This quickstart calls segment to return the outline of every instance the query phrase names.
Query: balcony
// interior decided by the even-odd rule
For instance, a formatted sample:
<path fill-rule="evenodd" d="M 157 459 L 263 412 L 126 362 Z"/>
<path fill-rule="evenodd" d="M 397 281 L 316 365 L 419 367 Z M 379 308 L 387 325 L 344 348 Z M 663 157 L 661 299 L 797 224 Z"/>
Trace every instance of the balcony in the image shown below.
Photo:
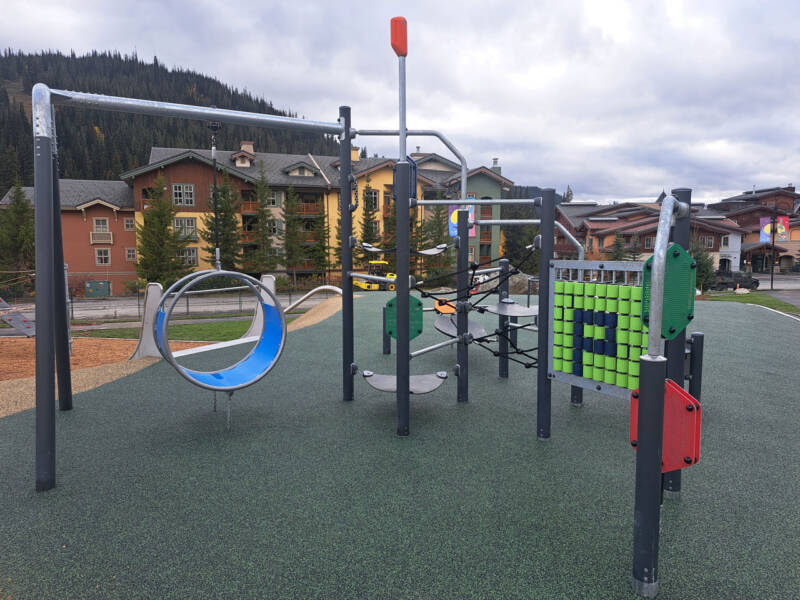
<path fill-rule="evenodd" d="M 300 232 L 299 239 L 302 243 L 314 243 L 320 241 L 320 236 L 314 231 L 303 231 L 305 232 Z"/>
<path fill-rule="evenodd" d="M 304 215 L 317 215 L 322 214 L 322 202 L 302 202 L 298 204 L 298 210 L 297 214 Z"/>
<path fill-rule="evenodd" d="M 480 232 L 480 243 L 484 243 L 489 244 L 492 242 L 492 233 L 491 231 L 485 232 L 481 231 L 483 232 Z"/>
<path fill-rule="evenodd" d="M 96 232 L 92 231 L 94 232 L 90 232 L 90 244 L 113 244 L 113 232 Z"/>
<path fill-rule="evenodd" d="M 242 201 L 241 206 L 241 213 L 246 214 L 257 214 L 259 206 L 259 203 L 256 201 Z"/>
<path fill-rule="evenodd" d="M 198 241 L 198 235 L 196 231 L 187 231 L 189 232 L 178 230 L 178 232 L 180 235 L 181 239 L 190 242 L 194 242 Z"/>
<path fill-rule="evenodd" d="M 299 262 L 294 265 L 286 267 L 288 271 L 301 271 L 318 270 L 318 269 L 311 260 L 304 260 L 306 261 Z"/>

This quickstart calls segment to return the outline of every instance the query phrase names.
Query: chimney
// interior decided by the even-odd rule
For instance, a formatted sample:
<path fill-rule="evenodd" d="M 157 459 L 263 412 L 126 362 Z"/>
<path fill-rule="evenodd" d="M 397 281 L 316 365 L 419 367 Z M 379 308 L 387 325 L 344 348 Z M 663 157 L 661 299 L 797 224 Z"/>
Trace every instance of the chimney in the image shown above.
<path fill-rule="evenodd" d="M 351 159 L 352 163 L 359 162 L 360 158 L 360 148 L 352 145 L 351 150 Z"/>
<path fill-rule="evenodd" d="M 420 148 L 422 148 L 418 145 L 417 147 L 416 145 L 416 153 L 419 154 L 420 152 Z"/>
<path fill-rule="evenodd" d="M 255 154 L 254 151 L 254 142 L 252 141 L 246 141 L 242 140 L 240 144 L 240 150 L 243 152 L 247 152 L 251 154 Z"/>
<path fill-rule="evenodd" d="M 496 157 L 492 159 L 492 165 L 491 170 L 499 175 L 501 175 L 501 167 L 499 164 L 499 158 Z"/>

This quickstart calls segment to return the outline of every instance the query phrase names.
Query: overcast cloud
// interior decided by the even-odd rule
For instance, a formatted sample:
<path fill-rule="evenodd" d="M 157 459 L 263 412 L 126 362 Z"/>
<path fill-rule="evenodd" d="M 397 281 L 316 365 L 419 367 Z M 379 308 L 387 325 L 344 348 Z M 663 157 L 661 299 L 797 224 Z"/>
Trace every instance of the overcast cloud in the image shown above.
<path fill-rule="evenodd" d="M 519 184 L 573 188 L 577 200 L 651 199 L 663 189 L 692 187 L 695 201 L 710 202 L 751 188 L 797 183 L 800 164 L 798 82 L 800 47 L 800 3 L 794 1 L 562 0 L 527 2 L 305 2 L 246 2 L 118 0 L 4 1 L 0 10 L 0 45 L 23 50 L 114 50 L 205 73 L 312 119 L 334 121 L 340 104 L 351 105 L 355 128 L 397 128 L 397 66 L 389 44 L 389 18 L 401 14 L 409 20 L 408 127 L 441 129 L 463 152 L 472 168 L 499 156 L 504 174 Z M 356 139 L 371 152 L 396 156 L 396 140 Z M 440 144 L 426 138 L 409 140 L 409 147 L 449 154 Z"/>

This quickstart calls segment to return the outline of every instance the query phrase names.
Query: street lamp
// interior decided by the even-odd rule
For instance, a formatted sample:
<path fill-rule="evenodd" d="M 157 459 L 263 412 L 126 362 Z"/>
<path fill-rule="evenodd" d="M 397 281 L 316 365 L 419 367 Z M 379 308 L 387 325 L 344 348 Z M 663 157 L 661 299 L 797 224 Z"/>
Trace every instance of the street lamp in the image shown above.
<path fill-rule="evenodd" d="M 217 187 L 217 172 L 216 149 L 216 134 L 222 127 L 221 123 L 217 121 L 210 121 L 207 126 L 211 133 L 212 178 L 212 199 L 214 211 L 215 243 L 215 269 L 221 270 L 220 248 L 219 237 L 219 217 Z M 210 108 L 217 108 L 213 104 Z"/>

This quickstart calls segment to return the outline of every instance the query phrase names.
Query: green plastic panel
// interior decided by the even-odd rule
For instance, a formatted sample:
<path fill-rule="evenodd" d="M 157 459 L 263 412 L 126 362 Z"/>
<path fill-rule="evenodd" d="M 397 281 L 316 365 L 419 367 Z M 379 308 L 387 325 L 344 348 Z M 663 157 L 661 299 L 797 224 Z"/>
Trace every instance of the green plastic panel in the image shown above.
<path fill-rule="evenodd" d="M 693 258 L 677 243 L 673 243 L 668 249 L 666 258 L 662 325 L 661 334 L 666 340 L 672 340 L 684 330 L 693 318 L 694 314 L 695 289 L 696 285 L 696 264 Z M 643 287 L 642 316 L 645 323 L 649 320 L 650 297 L 653 256 L 645 262 L 643 274 Z"/>
<path fill-rule="evenodd" d="M 413 340 L 423 332 L 423 304 L 417 297 L 409 296 L 409 322 L 410 328 L 409 335 L 409 339 Z M 396 296 L 386 303 L 386 333 L 397 340 Z"/>

